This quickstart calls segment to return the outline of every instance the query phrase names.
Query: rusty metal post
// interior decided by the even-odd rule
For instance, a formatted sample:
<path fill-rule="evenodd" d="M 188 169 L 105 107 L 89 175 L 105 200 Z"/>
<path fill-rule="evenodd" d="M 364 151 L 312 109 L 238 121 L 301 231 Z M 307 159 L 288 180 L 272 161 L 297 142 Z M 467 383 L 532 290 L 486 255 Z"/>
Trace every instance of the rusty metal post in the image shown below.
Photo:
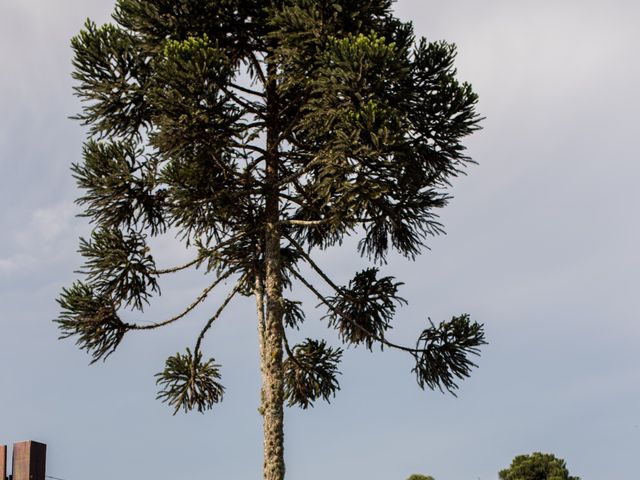
<path fill-rule="evenodd" d="M 46 445 L 44 444 L 32 441 L 21 442 L 15 443 L 13 447 L 13 459 L 12 476 L 13 480 L 45 480 L 46 456 Z"/>
<path fill-rule="evenodd" d="M 0 480 L 6 480 L 7 476 L 7 465 L 6 461 L 7 457 L 7 447 L 4 445 L 0 445 Z"/>

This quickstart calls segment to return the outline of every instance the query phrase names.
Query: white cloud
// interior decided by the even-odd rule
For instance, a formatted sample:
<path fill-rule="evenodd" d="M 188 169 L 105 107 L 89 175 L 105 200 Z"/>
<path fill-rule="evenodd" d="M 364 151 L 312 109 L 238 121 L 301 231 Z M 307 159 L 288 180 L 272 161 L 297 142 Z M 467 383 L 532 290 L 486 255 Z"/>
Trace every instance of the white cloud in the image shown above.
<path fill-rule="evenodd" d="M 4 222 L 3 231 L 14 231 L 13 235 L 5 237 L 3 249 L 7 254 L 0 258 L 0 273 L 13 273 L 17 271 L 27 272 L 54 264 L 74 253 L 73 246 L 78 235 L 78 229 L 74 224 L 75 207 L 71 204 L 61 203 L 52 206 L 38 209 L 24 215 L 31 218 L 26 223 L 19 224 L 19 217 L 11 222 Z"/>
<path fill-rule="evenodd" d="M 38 209 L 32 213 L 31 219 L 25 230 L 19 232 L 17 236 L 21 243 L 29 244 L 35 241 L 39 245 L 49 246 L 59 238 L 68 229 L 75 214 L 75 209 L 73 205 L 66 203 L 63 203 L 49 207 Z"/>
<path fill-rule="evenodd" d="M 18 253 L 6 258 L 0 258 L 0 274 L 10 274 L 22 269 L 32 269 L 37 263 L 37 259 L 30 255 Z"/>

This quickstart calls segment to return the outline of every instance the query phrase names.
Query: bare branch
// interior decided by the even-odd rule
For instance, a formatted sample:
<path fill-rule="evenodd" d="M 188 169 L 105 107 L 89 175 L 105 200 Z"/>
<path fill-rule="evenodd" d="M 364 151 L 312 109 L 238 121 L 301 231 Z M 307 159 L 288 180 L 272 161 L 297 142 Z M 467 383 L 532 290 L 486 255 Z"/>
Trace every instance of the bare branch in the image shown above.
<path fill-rule="evenodd" d="M 279 195 L 282 198 L 293 204 L 297 205 L 301 207 L 305 207 L 307 205 L 305 204 L 295 197 L 280 192 Z"/>
<path fill-rule="evenodd" d="M 298 251 L 301 255 L 319 276 L 330 286 L 339 294 L 343 293 L 342 289 L 334 283 L 305 251 L 302 246 L 289 235 L 285 232 L 284 235 Z"/>
<path fill-rule="evenodd" d="M 282 330 L 282 336 L 285 349 L 286 352 L 288 356 L 300 369 L 305 370 L 305 366 L 301 364 L 292 351 L 289 344 L 284 327 Z"/>
<path fill-rule="evenodd" d="M 234 288 L 228 295 L 225 300 L 220 306 L 214 315 L 210 318 L 198 337 L 194 351 L 194 358 L 196 358 L 200 350 L 201 343 L 206 333 L 211 327 L 215 320 L 217 320 L 222 313 L 226 307 L 241 288 L 243 283 L 246 279 L 246 274 L 239 279 Z"/>
<path fill-rule="evenodd" d="M 158 270 L 154 272 L 157 275 L 162 275 L 174 273 L 187 269 L 203 261 L 206 257 L 211 255 L 223 248 L 236 241 L 241 235 L 239 234 L 231 237 L 223 242 L 219 243 L 214 247 L 210 249 L 207 249 L 204 253 L 200 254 L 197 258 L 191 261 L 186 264 L 176 267 Z"/>
<path fill-rule="evenodd" d="M 231 87 L 240 91 L 247 94 L 260 97 L 263 98 L 265 97 L 265 93 L 247 88 L 233 83 L 230 84 Z"/>
<path fill-rule="evenodd" d="M 224 91 L 229 97 L 233 101 L 238 105 L 243 108 L 248 112 L 264 120 L 265 118 L 263 112 L 259 109 L 255 103 L 246 100 L 240 97 L 233 92 L 225 88 Z"/>
<path fill-rule="evenodd" d="M 285 220 L 281 222 L 281 224 L 290 225 L 301 226 L 305 226 L 309 227 L 318 226 L 328 223 L 331 219 L 313 220 L 303 220 L 291 219 L 289 220 Z"/>
<path fill-rule="evenodd" d="M 148 325 L 126 324 L 126 327 L 132 330 L 151 330 L 165 326 L 175 322 L 183 318 L 193 310 L 197 306 L 205 300 L 210 292 L 218 285 L 232 274 L 234 271 L 230 270 L 206 288 L 203 291 L 194 302 L 187 307 L 183 312 L 165 321 Z"/>
<path fill-rule="evenodd" d="M 263 121 L 255 121 L 255 122 L 244 124 L 242 125 L 248 129 L 258 128 L 262 128 L 267 124 Z"/>
<path fill-rule="evenodd" d="M 164 275 L 178 272 L 189 268 L 197 264 L 201 261 L 200 257 L 197 258 L 183 265 L 171 268 L 156 270 L 154 273 L 157 275 Z"/>
<path fill-rule="evenodd" d="M 234 146 L 238 148 L 247 150 L 252 151 L 258 153 L 263 156 L 267 153 L 266 150 L 262 149 L 262 148 L 255 145 L 245 144 L 239 143 L 235 143 Z"/>

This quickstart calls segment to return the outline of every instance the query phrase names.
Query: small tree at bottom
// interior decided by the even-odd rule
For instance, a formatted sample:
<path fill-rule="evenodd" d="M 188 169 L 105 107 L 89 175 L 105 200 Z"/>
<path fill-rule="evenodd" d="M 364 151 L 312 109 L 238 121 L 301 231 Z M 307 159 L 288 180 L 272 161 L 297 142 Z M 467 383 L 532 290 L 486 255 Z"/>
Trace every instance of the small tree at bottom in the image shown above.
<path fill-rule="evenodd" d="M 580 477 L 570 476 L 564 460 L 557 458 L 552 454 L 547 454 L 535 452 L 530 455 L 519 455 L 514 458 L 509 468 L 501 470 L 499 473 L 500 480 L 580 480 Z"/>

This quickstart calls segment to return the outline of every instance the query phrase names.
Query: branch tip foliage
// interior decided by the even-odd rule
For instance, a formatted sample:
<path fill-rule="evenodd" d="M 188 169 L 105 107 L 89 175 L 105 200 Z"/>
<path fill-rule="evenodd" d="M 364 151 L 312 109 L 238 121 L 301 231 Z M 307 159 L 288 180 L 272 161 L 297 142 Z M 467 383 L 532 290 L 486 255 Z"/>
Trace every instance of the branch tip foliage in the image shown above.
<path fill-rule="evenodd" d="M 203 362 L 201 352 L 194 354 L 187 347 L 186 354 L 177 353 L 167 359 L 165 369 L 156 375 L 156 383 L 161 389 L 157 396 L 158 399 L 172 407 L 175 415 L 182 409 L 185 413 L 195 410 L 202 413 L 210 409 L 216 404 L 222 401 L 225 388 L 217 381 L 221 378 L 220 371 L 220 365 L 216 364 L 214 358 Z"/>
<path fill-rule="evenodd" d="M 443 392 L 446 390 L 455 396 L 455 390 L 459 389 L 456 380 L 470 377 L 471 368 L 478 366 L 470 360 L 470 356 L 478 356 L 480 352 L 480 347 L 486 344 L 483 325 L 471 321 L 468 314 L 464 314 L 446 322 L 442 322 L 436 326 L 430 321 L 431 326 L 423 330 L 417 341 L 413 355 L 416 363 L 412 371 L 416 376 L 417 383 L 421 388 L 438 389 Z"/>
<path fill-rule="evenodd" d="M 397 295 L 401 282 L 394 282 L 394 278 L 389 276 L 378 278 L 378 268 L 370 268 L 357 273 L 347 287 L 342 287 L 337 294 L 327 299 L 330 310 L 327 316 L 329 325 L 337 329 L 344 343 L 357 345 L 364 344 L 370 351 L 376 343 L 383 349 L 384 343 L 379 340 L 384 339 L 386 333 L 390 328 L 397 306 L 407 302 Z"/>
<path fill-rule="evenodd" d="M 340 388 L 337 377 L 339 373 L 338 368 L 343 352 L 340 348 L 329 347 L 324 340 L 318 340 L 306 339 L 305 341 L 295 346 L 289 351 L 289 355 L 283 366 L 285 382 L 285 400 L 289 406 L 297 406 L 303 409 L 313 406 L 315 401 L 322 400 L 329 402 Z"/>
<path fill-rule="evenodd" d="M 119 318 L 114 305 L 108 297 L 97 294 L 92 287 L 77 281 L 69 288 L 63 290 L 58 302 L 62 310 L 57 320 L 61 339 L 76 337 L 76 345 L 91 355 L 93 364 L 99 360 L 105 360 L 117 349 L 129 327 Z"/>

